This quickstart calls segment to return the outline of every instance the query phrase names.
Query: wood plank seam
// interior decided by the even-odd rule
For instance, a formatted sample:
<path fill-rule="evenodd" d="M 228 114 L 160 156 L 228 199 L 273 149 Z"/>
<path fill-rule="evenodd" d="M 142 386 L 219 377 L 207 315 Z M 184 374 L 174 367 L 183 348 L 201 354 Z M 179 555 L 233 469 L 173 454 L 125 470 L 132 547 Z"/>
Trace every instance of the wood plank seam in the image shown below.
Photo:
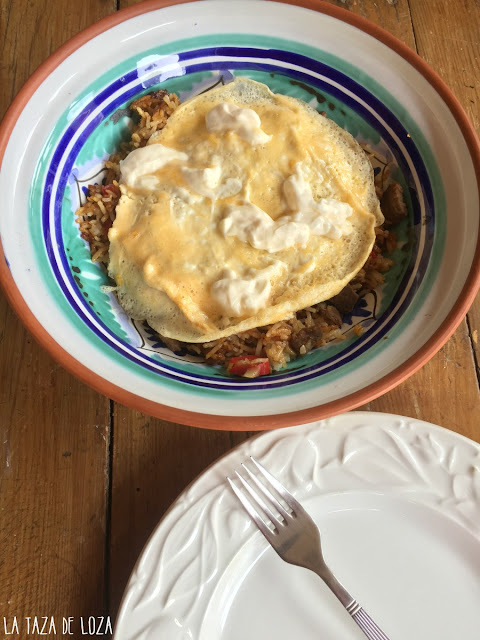
<path fill-rule="evenodd" d="M 114 401 L 110 399 L 109 404 L 108 440 L 107 449 L 106 469 L 105 472 L 106 478 L 105 515 L 104 562 L 104 606 L 105 616 L 111 615 L 110 588 L 110 565 L 111 561 L 110 554 L 112 534 L 112 512 L 113 490 L 113 465 L 114 443 Z"/>
<path fill-rule="evenodd" d="M 406 0 L 408 9 L 409 19 L 410 24 L 414 43 L 414 49 L 416 53 L 418 53 L 418 49 L 417 38 L 415 27 L 413 20 L 412 12 L 411 7 L 411 0 Z"/>
<path fill-rule="evenodd" d="M 479 363 L 477 352 L 475 348 L 475 343 L 476 339 L 474 335 L 474 331 L 472 329 L 472 325 L 468 313 L 466 317 L 466 322 L 468 334 L 469 342 L 472 354 L 476 376 L 477 386 L 480 394 L 480 361 Z"/>

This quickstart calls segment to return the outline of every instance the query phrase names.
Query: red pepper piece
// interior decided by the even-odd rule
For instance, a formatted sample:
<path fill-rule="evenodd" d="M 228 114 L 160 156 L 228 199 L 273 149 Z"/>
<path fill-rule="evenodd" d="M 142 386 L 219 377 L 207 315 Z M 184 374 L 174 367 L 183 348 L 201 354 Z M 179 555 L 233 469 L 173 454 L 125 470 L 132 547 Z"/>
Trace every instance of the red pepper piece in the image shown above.
<path fill-rule="evenodd" d="M 112 226 L 113 225 L 113 221 L 109 218 L 107 218 L 103 225 L 104 232 L 107 233 Z"/>
<path fill-rule="evenodd" d="M 105 198 L 111 194 L 112 194 L 116 196 L 120 194 L 119 193 L 118 187 L 112 184 L 101 186 L 102 194 Z"/>
<path fill-rule="evenodd" d="M 236 356 L 229 359 L 227 367 L 227 373 L 234 375 L 237 375 L 249 378 L 253 378 L 269 374 L 271 371 L 270 363 L 268 358 L 263 358 L 252 355 L 245 355 L 243 356 Z"/>

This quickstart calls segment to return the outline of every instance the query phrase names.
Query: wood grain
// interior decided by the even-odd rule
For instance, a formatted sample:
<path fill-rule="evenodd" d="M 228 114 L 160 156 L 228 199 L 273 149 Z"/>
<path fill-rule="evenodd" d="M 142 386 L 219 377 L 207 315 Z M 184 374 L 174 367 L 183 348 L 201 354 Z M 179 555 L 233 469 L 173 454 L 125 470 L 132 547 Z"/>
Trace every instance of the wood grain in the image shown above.
<path fill-rule="evenodd" d="M 54 2 L 46 0 L 3 0 L 0 4 L 0 85 L 1 89 L 0 100 L 0 118 L 11 101 L 27 79 L 40 64 L 66 41 L 88 26 L 116 9 L 116 0 L 83 0 L 79 3 L 72 0 L 55 0 Z"/>
<path fill-rule="evenodd" d="M 470 337 L 464 322 L 460 328 L 437 354 L 416 374 L 387 394 L 370 403 L 366 408 L 372 410 L 409 416 L 444 426 L 475 440 L 480 441 L 479 421 L 480 415 L 478 383 L 476 377 L 474 360 L 471 348 Z M 450 398 L 449 403 L 444 397 Z"/>
<path fill-rule="evenodd" d="M 41 615 L 42 611 L 56 613 L 64 611 L 73 616 L 102 614 L 105 608 L 104 587 L 104 550 L 106 511 L 106 468 L 108 447 L 109 403 L 68 374 L 43 351 L 26 332 L 7 306 L 2 294 L 0 298 L 0 378 L 3 382 L 0 388 L 0 440 L 2 444 L 0 490 L 0 546 L 1 550 L 0 609 L 4 615 Z"/>
<path fill-rule="evenodd" d="M 448 11 L 448 4 L 437 0 L 426 2 L 412 2 L 412 18 L 415 23 L 415 35 L 419 54 L 431 65 L 448 85 L 464 108 L 478 134 L 480 134 L 480 5 L 477 0 L 457 0 L 454 11 Z M 471 345 L 476 355 L 477 371 L 477 380 L 480 380 L 478 365 L 480 358 L 479 336 L 480 332 L 480 299 L 478 295 L 467 317 L 467 328 L 471 338 Z"/>
<path fill-rule="evenodd" d="M 113 403 L 81 384 L 56 364 L 28 335 L 0 292 L 0 516 L 0 617 L 39 615 L 99 616 L 108 610 L 114 617 L 125 583 L 139 553 L 156 523 L 181 491 L 216 458 L 251 435 L 245 432 L 222 432 L 195 429 L 155 419 Z M 480 127 L 479 96 L 479 58 L 480 10 L 478 0 L 458 0 L 454 5 L 436 0 L 329 0 L 334 4 L 364 17 L 387 29 L 426 59 L 456 94 L 478 131 Z M 480 306 L 478 297 L 467 317 L 441 351 L 416 374 L 388 394 L 368 404 L 364 409 L 402 414 L 434 422 L 480 441 L 480 405 L 478 381 Z M 14 0 L 0 0 L 0 117 L 27 78 L 48 55 L 83 28 L 118 9 L 137 4 L 136 0 Z"/>
<path fill-rule="evenodd" d="M 0 613 L 7 618 L 46 615 L 75 617 L 104 614 L 106 609 L 105 568 L 105 550 L 107 478 L 110 412 L 108 400 L 85 386 L 63 370 L 27 333 L 0 291 L 0 515 Z M 67 39 L 115 6 L 93 0 L 80 3 L 68 0 L 26 2 L 20 1 L 0 3 L 0 114 L 4 113 L 10 101 L 37 66 Z M 23 621 L 22 638 L 27 632 Z"/>
<path fill-rule="evenodd" d="M 380 0 L 376 1 L 368 0 L 326 0 L 331 4 L 348 10 L 369 20 L 387 30 L 413 49 L 415 48 L 414 32 L 412 24 L 409 4 L 408 0 Z"/>
<path fill-rule="evenodd" d="M 478 359 L 479 355 L 478 333 L 480 318 L 480 300 L 478 296 L 470 312 L 453 337 L 433 359 L 415 375 L 387 395 L 369 404 L 368 408 L 413 416 L 449 427 L 479 441 L 480 408 Z M 474 0 L 462 0 L 455 4 L 455 11 L 448 10 L 448 4 L 435 0 L 427 2 L 411 2 L 411 13 L 417 51 L 445 81 L 465 109 L 477 131 L 480 132 L 480 84 L 477 79 L 480 68 L 480 8 Z M 452 399 L 450 403 L 445 401 L 446 395 Z"/>
<path fill-rule="evenodd" d="M 112 494 L 111 545 L 111 611 L 116 612 L 123 589 L 138 555 L 155 525 L 181 491 L 209 465 L 233 446 L 229 432 L 198 429 L 168 422 L 149 417 L 117 405 L 115 412 Z"/>

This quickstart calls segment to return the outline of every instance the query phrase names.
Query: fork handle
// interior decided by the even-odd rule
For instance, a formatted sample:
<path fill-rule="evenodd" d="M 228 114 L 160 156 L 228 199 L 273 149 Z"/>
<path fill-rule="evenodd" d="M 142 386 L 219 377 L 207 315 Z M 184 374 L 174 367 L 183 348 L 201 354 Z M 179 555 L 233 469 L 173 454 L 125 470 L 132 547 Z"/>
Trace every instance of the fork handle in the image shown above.
<path fill-rule="evenodd" d="M 369 640 L 389 640 L 387 636 L 384 633 L 364 610 L 354 601 L 347 610 L 353 619 L 362 630 Z"/>
<path fill-rule="evenodd" d="M 348 611 L 349 606 L 357 603 L 348 591 L 343 586 L 325 564 L 322 557 L 319 569 L 315 571 L 342 604 Z"/>
<path fill-rule="evenodd" d="M 366 637 L 370 640 L 390 640 L 364 610 L 335 577 L 325 564 L 324 566 L 322 558 L 322 565 L 316 572 L 322 579 L 342 604 L 355 622 L 362 630 Z"/>

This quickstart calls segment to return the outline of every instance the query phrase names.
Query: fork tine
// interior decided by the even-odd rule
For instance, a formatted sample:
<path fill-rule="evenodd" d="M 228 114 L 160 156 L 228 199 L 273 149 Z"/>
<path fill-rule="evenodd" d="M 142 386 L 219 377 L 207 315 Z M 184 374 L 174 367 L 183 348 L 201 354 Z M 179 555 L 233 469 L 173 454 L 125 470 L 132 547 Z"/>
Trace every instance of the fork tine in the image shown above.
<path fill-rule="evenodd" d="M 258 514 L 252 505 L 242 492 L 228 476 L 227 478 L 228 482 L 239 500 L 258 528 L 265 537 L 271 545 L 274 534 L 271 529 L 267 526 L 263 520 Z"/>
<path fill-rule="evenodd" d="M 280 524 L 278 517 L 266 503 L 258 493 L 256 493 L 243 476 L 242 476 L 236 471 L 235 473 L 242 484 L 253 500 L 256 505 L 260 507 L 272 522 L 272 523 L 277 529 L 277 525 Z"/>
<path fill-rule="evenodd" d="M 290 514 L 283 506 L 279 501 L 272 493 L 257 477 L 246 465 L 242 463 L 243 467 L 248 474 L 251 479 L 266 497 L 274 506 L 278 510 L 280 514 L 285 520 L 290 517 Z M 269 515 L 272 513 L 270 511 Z"/>
<path fill-rule="evenodd" d="M 248 479 L 236 472 L 240 487 L 229 478 L 227 479 L 237 497 L 258 528 L 279 556 L 288 563 L 309 569 L 318 575 L 337 598 L 369 640 L 388 640 L 387 637 L 347 590 L 343 586 L 328 567 L 323 557 L 319 530 L 312 518 L 284 486 L 251 456 L 251 461 L 255 466 L 259 473 L 254 473 L 247 465 L 242 464 Z M 290 514 L 270 490 L 270 486 L 292 510 Z M 273 508 L 279 510 L 276 516 L 265 503 L 260 494 L 264 495 Z M 269 515 L 274 530 L 265 522 Z M 255 487 L 250 485 L 250 481 L 256 485 Z M 284 521 L 280 519 L 284 513 Z"/>
<path fill-rule="evenodd" d="M 257 468 L 270 483 L 275 489 L 278 493 L 285 501 L 295 514 L 302 510 L 301 506 L 299 503 L 289 491 L 266 469 L 254 458 L 251 456 L 250 458 Z"/>

